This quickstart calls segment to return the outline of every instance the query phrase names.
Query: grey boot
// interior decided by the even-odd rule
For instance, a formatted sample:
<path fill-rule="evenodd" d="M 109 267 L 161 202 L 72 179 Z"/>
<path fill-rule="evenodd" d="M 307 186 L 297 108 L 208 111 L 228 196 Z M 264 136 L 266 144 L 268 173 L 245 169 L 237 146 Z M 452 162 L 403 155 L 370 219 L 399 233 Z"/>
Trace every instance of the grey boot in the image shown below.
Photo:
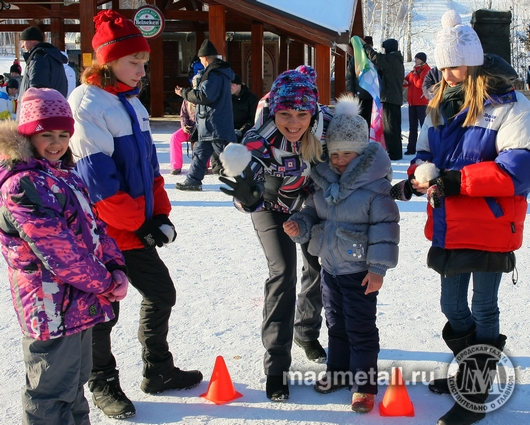
<path fill-rule="evenodd" d="M 468 346 L 468 338 L 473 338 L 475 334 L 475 329 L 474 329 L 467 333 L 458 335 L 454 333 L 448 321 L 444 327 L 442 333 L 442 337 L 455 356 Z M 428 386 L 429 390 L 438 394 L 450 394 L 448 379 L 446 378 L 439 378 L 431 381 Z M 459 365 L 459 369 L 455 376 L 458 384 L 458 378 L 461 373 L 461 365 Z"/>

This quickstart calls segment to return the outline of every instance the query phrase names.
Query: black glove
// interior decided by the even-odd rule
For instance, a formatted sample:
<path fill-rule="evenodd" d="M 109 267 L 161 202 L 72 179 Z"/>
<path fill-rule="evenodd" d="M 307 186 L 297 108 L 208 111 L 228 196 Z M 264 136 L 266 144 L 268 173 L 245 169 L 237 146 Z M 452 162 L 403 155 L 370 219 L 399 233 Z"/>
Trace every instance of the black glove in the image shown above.
<path fill-rule="evenodd" d="M 166 235 L 159 229 L 160 225 L 159 220 L 150 219 L 146 219 L 145 221 L 139 229 L 135 231 L 136 234 L 142 242 L 146 248 L 157 246 L 162 247 L 164 243 L 168 243 L 169 241 Z"/>
<path fill-rule="evenodd" d="M 412 179 L 415 179 L 415 175 L 413 174 L 409 176 L 408 181 L 409 186 L 410 184 L 410 189 L 414 195 L 418 196 L 422 196 L 425 195 L 421 192 L 414 189 L 411 182 Z"/>
<path fill-rule="evenodd" d="M 393 185 L 390 191 L 391 197 L 396 200 L 407 201 L 411 199 L 413 191 L 412 186 L 409 180 L 403 180 Z"/>
<path fill-rule="evenodd" d="M 173 230 L 175 235 L 172 241 L 169 242 L 173 242 L 176 239 L 177 235 L 177 233 L 175 227 L 167 215 L 163 214 L 160 214 L 155 216 L 152 218 L 160 223 L 160 225 L 165 224 L 170 226 Z"/>
<path fill-rule="evenodd" d="M 457 170 L 451 170 L 443 172 L 438 178 L 429 181 L 429 185 L 438 185 L 438 191 L 440 196 L 449 196 L 456 195 L 460 194 L 461 178 L 461 171 Z"/>
<path fill-rule="evenodd" d="M 222 192 L 237 199 L 245 208 L 252 210 L 256 208 L 261 200 L 262 195 L 258 184 L 253 179 L 252 171 L 249 164 L 244 171 L 245 177 L 238 176 L 234 177 L 235 182 L 225 177 L 219 177 L 220 181 L 233 189 L 232 190 L 222 187 L 219 188 Z"/>

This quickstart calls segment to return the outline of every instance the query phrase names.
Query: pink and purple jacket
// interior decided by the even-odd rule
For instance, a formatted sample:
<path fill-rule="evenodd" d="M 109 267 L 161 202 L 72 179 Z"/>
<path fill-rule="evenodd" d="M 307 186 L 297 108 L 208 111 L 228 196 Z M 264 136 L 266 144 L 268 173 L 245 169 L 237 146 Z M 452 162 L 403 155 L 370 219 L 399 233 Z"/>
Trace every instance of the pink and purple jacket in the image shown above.
<path fill-rule="evenodd" d="M 13 303 L 23 334 L 36 340 L 47 340 L 75 334 L 114 317 L 111 304 L 104 295 L 115 287 L 111 274 L 114 269 L 125 270 L 124 259 L 114 240 L 108 236 L 103 222 L 96 217 L 81 179 L 73 169 L 63 165 L 34 158 L 29 139 L 18 135 L 15 122 L 2 122 L 0 126 L 0 241 L 3 255 L 7 263 Z"/>

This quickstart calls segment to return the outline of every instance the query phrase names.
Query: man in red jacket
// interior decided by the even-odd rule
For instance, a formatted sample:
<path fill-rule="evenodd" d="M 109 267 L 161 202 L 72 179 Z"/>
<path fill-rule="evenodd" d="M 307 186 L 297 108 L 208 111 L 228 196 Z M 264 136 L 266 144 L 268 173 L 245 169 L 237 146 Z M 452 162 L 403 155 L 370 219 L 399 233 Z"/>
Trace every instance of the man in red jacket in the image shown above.
<path fill-rule="evenodd" d="M 405 76 L 403 86 L 408 88 L 409 120 L 409 135 L 407 149 L 404 155 L 414 155 L 416 152 L 416 145 L 418 134 L 418 122 L 421 129 L 425 119 L 427 106 L 429 101 L 423 94 L 422 86 L 425 78 L 430 69 L 429 65 L 426 62 L 427 58 L 425 53 L 420 52 L 415 55 L 415 64 L 414 69 Z"/>

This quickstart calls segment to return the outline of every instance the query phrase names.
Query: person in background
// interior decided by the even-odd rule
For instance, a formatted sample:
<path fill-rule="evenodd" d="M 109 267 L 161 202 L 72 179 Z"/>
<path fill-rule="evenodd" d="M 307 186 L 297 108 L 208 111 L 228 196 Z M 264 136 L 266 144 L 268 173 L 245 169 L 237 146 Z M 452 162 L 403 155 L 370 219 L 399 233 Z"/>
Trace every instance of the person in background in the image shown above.
<path fill-rule="evenodd" d="M 384 137 L 388 153 L 391 160 L 398 160 L 402 159 L 401 121 L 401 107 L 403 103 L 403 79 L 405 75 L 404 70 L 403 57 L 401 53 L 398 49 L 398 41 L 394 39 L 387 39 L 382 44 L 385 53 L 378 53 L 367 43 L 363 40 L 363 46 L 368 57 L 376 68 L 381 79 L 381 91 L 380 95 L 383 106 L 383 125 Z"/>
<path fill-rule="evenodd" d="M 424 81 L 422 85 L 422 90 L 424 95 L 426 99 L 430 100 L 434 97 L 436 89 L 437 89 L 442 78 L 442 74 L 440 70 L 435 66 L 430 69 L 426 75 Z"/>
<path fill-rule="evenodd" d="M 51 44 L 44 41 L 43 33 L 36 27 L 31 26 L 25 29 L 20 35 L 21 45 L 25 51 L 24 56 L 26 65 L 25 72 L 19 87 L 19 95 L 21 98 L 29 87 L 43 88 L 41 87 L 53 88 L 61 93 L 66 98 L 68 91 L 67 81 L 64 69 L 64 64 L 68 62 L 60 50 Z"/>
<path fill-rule="evenodd" d="M 249 129 L 253 127 L 257 106 L 259 100 L 256 95 L 251 92 L 246 85 L 243 84 L 240 76 L 236 74 L 231 84 L 232 102 L 232 106 L 234 118 L 234 128 L 237 138 L 237 142 L 241 143 L 243 137 Z M 213 174 L 222 174 L 222 165 L 217 154 L 213 153 L 211 161 Z"/>
<path fill-rule="evenodd" d="M 193 87 L 193 81 L 194 77 L 198 74 L 203 70 L 204 70 L 204 65 L 202 64 L 200 59 L 198 55 L 195 55 L 190 62 L 188 66 L 188 78 L 191 86 Z"/>
<path fill-rule="evenodd" d="M 314 385 L 316 392 L 327 394 L 346 386 L 355 387 L 351 404 L 352 411 L 365 414 L 373 409 L 374 397 L 377 392 L 377 361 L 379 350 L 379 336 L 376 324 L 377 297 L 387 270 L 396 266 L 398 259 L 399 225 L 399 211 L 395 201 L 390 196 L 392 169 L 388 155 L 379 143 L 369 143 L 368 126 L 364 118 L 359 115 L 360 101 L 349 94 L 338 99 L 335 110 L 335 114 L 328 127 L 326 137 L 329 161 L 318 163 L 310 172 L 316 191 L 307 198 L 303 209 L 289 218 L 283 225 L 285 232 L 297 243 L 309 243 L 308 250 L 312 255 L 319 257 L 322 265 L 322 295 L 328 332 L 328 355 L 326 375 Z"/>
<path fill-rule="evenodd" d="M 0 91 L 6 91 L 6 87 L 7 83 L 3 74 L 0 74 Z"/>
<path fill-rule="evenodd" d="M 9 79 L 6 88 L 6 92 L 0 91 L 0 120 L 9 119 L 16 120 L 18 97 L 18 81 L 14 79 Z"/>
<path fill-rule="evenodd" d="M 171 175 L 177 175 L 181 173 L 183 164 L 182 143 L 190 141 L 192 136 L 196 130 L 196 120 L 195 116 L 196 112 L 196 105 L 193 104 L 184 99 L 181 106 L 180 113 L 180 120 L 181 128 L 172 134 L 170 141 L 170 157 Z M 200 79 L 200 72 L 192 79 L 192 87 L 196 88 Z"/>
<path fill-rule="evenodd" d="M 259 99 L 246 85 L 242 83 L 241 77 L 236 74 L 231 84 L 232 102 L 232 106 L 234 118 L 234 128 L 239 144 L 242 140 L 242 139 L 248 130 L 253 127 L 256 110 Z"/>
<path fill-rule="evenodd" d="M 361 111 L 360 114 L 366 121 L 369 129 L 371 123 L 371 119 L 373 99 L 370 94 L 359 86 L 355 70 L 355 60 L 353 55 L 348 64 L 346 78 L 346 91 L 360 100 Z M 373 40 L 371 36 L 367 36 L 363 39 L 369 46 L 373 47 Z"/>
<path fill-rule="evenodd" d="M 443 78 L 428 108 L 425 124 L 418 140 L 417 153 L 408 171 L 413 190 L 420 195 L 427 194 L 428 201 L 425 234 L 432 244 L 427 256 L 427 265 L 441 275 L 441 310 L 447 320 L 442 332 L 442 337 L 460 365 L 456 377 L 435 379 L 429 383 L 429 389 L 437 394 L 450 393 L 450 385 L 458 388 L 461 399 L 438 420 L 438 425 L 472 425 L 485 417 L 490 385 L 477 385 L 477 382 L 490 382 L 487 377 L 495 374 L 499 352 L 503 350 L 507 339 L 500 331 L 498 295 L 502 274 L 513 271 L 515 266 L 514 251 L 521 247 L 527 208 L 527 197 L 530 191 L 530 175 L 528 171 L 530 160 L 530 101 L 521 93 L 514 90 L 513 80 L 517 75 L 513 68 L 497 55 L 485 57 L 478 35 L 470 26 L 462 24 L 462 19 L 453 9 L 442 15 L 442 30 L 436 35 L 434 57 Z M 415 178 L 419 171 L 418 160 L 432 163 L 440 173 L 425 182 Z M 457 357 L 464 350 L 478 354 L 471 357 Z M 491 355 L 479 354 L 485 345 Z M 468 295 L 471 278 L 473 291 L 470 301 Z"/>
<path fill-rule="evenodd" d="M 198 139 L 194 146 L 192 161 L 188 174 L 184 182 L 175 184 L 178 190 L 195 191 L 202 191 L 202 181 L 207 171 L 207 164 L 214 152 L 219 155 L 228 143 L 237 141 L 233 126 L 233 113 L 231 103 L 231 82 L 235 75 L 228 63 L 218 58 L 218 52 L 214 45 L 208 40 L 204 40 L 198 52 L 201 62 L 205 68 L 197 89 L 176 87 L 174 92 L 184 99 L 196 105 L 196 112 Z"/>
<path fill-rule="evenodd" d="M 18 74 L 21 75 L 22 75 L 22 68 L 18 59 L 16 57 L 13 62 L 12 66 L 16 67 L 18 70 Z"/>
<path fill-rule="evenodd" d="M 69 64 L 68 62 L 64 64 L 64 69 L 67 81 L 67 87 L 68 85 L 67 94 L 67 98 L 71 93 L 77 86 L 77 79 L 75 71 Z M 68 55 L 67 53 L 62 51 L 61 53 L 68 59 Z"/>
<path fill-rule="evenodd" d="M 526 85 L 526 89 L 529 90 L 530 90 L 530 66 L 529 64 L 528 69 L 526 75 L 526 80 L 525 78 Z"/>
<path fill-rule="evenodd" d="M 425 53 L 420 52 L 415 55 L 415 65 L 412 71 L 407 74 L 404 79 L 403 86 L 408 88 L 408 93 L 407 97 L 409 106 L 409 133 L 407 149 L 404 155 L 414 155 L 416 151 L 416 145 L 418 134 L 418 127 L 421 128 L 425 119 L 426 111 L 429 99 L 424 96 L 422 87 L 426 76 L 430 69 L 429 65 L 426 63 L 427 57 Z"/>
<path fill-rule="evenodd" d="M 124 255 L 130 283 L 141 295 L 138 338 L 142 347 L 143 377 L 139 388 L 145 393 L 156 394 L 167 390 L 192 388 L 203 380 L 200 371 L 185 371 L 176 367 L 167 342 L 171 312 L 176 300 L 176 291 L 168 270 L 155 249 L 174 241 L 177 235 L 174 226 L 169 218 L 171 206 L 160 171 L 156 150 L 150 130 L 148 113 L 137 97 L 139 90 L 138 83 L 145 73 L 144 65 L 149 58 L 150 46 L 133 22 L 111 9 L 100 11 L 94 18 L 96 32 L 91 42 L 95 52 L 95 62 L 83 72 L 82 82 L 69 97 L 75 120 L 75 133 L 70 144 L 77 159 L 76 168 L 88 187 L 90 196 L 99 217 L 106 223 L 109 233 L 117 242 Z M 121 389 L 116 361 L 111 348 L 111 332 L 119 317 L 120 304 L 116 302 L 113 306 L 115 317 L 112 321 L 96 325 L 93 331 L 93 366 L 88 385 L 92 392 L 94 404 L 111 418 L 128 418 L 136 413 L 135 407 Z"/>
<path fill-rule="evenodd" d="M 0 168 L 0 240 L 2 253 L 7 263 L 13 303 L 22 332 L 22 350 L 25 364 L 26 382 L 22 392 L 22 425 L 70 424 L 89 425 L 89 406 L 84 394 L 84 386 L 90 374 L 91 360 L 91 328 L 114 318 L 111 302 L 125 298 L 128 286 L 124 259 L 115 242 L 107 233 L 106 228 L 91 206 L 86 187 L 73 169 L 73 157 L 68 142 L 74 131 L 74 122 L 69 105 L 60 93 L 52 89 L 28 88 L 21 102 L 18 126 L 14 121 L 0 121 L 0 152 L 3 158 Z"/>
<path fill-rule="evenodd" d="M 12 65 L 10 68 L 10 76 L 9 78 L 17 80 L 20 88 L 20 86 L 22 82 L 21 68 L 20 65 Z"/>
<path fill-rule="evenodd" d="M 300 294 L 296 298 L 297 272 L 297 247 L 284 231 L 282 225 L 294 213 L 300 210 L 310 190 L 310 170 L 316 163 L 325 159 L 325 132 L 332 115 L 330 109 L 318 104 L 319 92 L 312 79 L 304 73 L 294 70 L 288 70 L 279 75 L 273 84 L 268 99 L 268 116 L 264 123 L 249 130 L 244 137 L 241 145 L 234 145 L 251 154 L 248 159 L 250 163 L 243 176 L 237 175 L 235 182 L 225 177 L 220 177 L 220 181 L 228 185 L 231 189 L 220 187 L 223 192 L 234 197 L 236 208 L 250 214 L 255 231 L 263 249 L 269 270 L 269 275 L 265 283 L 265 293 L 262 329 L 262 341 L 265 348 L 264 371 L 267 376 L 266 396 L 273 401 L 281 401 L 290 398 L 286 375 L 291 364 L 291 351 L 293 340 L 304 350 L 308 359 L 320 363 L 325 361 L 326 353 L 318 340 L 322 321 L 321 314 L 322 305 L 320 267 L 318 259 L 307 252 L 307 244 L 301 244 L 303 264 Z M 224 167 L 228 158 L 221 157 Z"/>

